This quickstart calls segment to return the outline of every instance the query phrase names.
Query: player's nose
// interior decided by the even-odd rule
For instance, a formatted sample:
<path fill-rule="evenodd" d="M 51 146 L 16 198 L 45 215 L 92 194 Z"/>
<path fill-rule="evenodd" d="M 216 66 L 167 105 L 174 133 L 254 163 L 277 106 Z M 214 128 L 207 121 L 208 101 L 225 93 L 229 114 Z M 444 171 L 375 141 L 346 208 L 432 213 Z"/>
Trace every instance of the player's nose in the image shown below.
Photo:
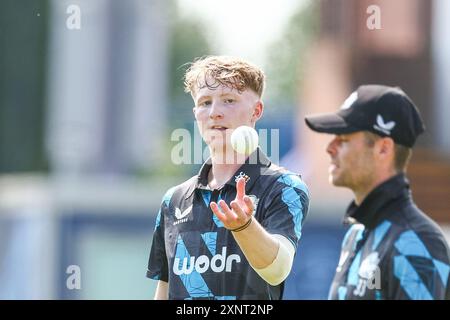
<path fill-rule="evenodd" d="M 212 102 L 210 110 L 210 115 L 209 115 L 211 119 L 216 120 L 214 119 L 219 119 L 223 118 L 223 113 L 221 109 L 220 103 L 214 102 Z"/>
<path fill-rule="evenodd" d="M 332 157 L 336 155 L 337 151 L 337 139 L 336 137 L 332 140 L 331 140 L 327 146 L 326 151 Z"/>

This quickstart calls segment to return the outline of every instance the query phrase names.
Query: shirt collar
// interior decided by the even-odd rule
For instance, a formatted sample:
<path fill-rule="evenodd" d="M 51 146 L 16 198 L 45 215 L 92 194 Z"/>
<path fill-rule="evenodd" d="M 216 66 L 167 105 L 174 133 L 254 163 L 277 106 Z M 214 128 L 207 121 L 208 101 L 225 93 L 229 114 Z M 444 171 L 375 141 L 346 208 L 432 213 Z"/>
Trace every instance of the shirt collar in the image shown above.
<path fill-rule="evenodd" d="M 256 181 L 271 164 L 270 160 L 259 147 L 246 159 L 246 160 L 230 179 L 225 183 L 235 188 L 237 180 L 243 176 L 246 180 L 246 193 L 249 192 Z M 208 175 L 212 165 L 211 158 L 208 158 L 200 169 L 196 179 L 194 183 L 192 183 L 186 195 L 186 199 L 191 196 L 195 189 L 209 189 L 208 184 Z"/>
<path fill-rule="evenodd" d="M 396 175 L 382 183 L 372 190 L 363 201 L 360 206 L 356 205 L 355 201 L 351 202 L 347 210 L 344 220 L 345 223 L 356 223 L 354 222 L 362 223 L 367 229 L 373 229 L 388 212 L 381 209 L 395 200 L 406 197 L 411 197 L 409 181 L 403 173 Z"/>

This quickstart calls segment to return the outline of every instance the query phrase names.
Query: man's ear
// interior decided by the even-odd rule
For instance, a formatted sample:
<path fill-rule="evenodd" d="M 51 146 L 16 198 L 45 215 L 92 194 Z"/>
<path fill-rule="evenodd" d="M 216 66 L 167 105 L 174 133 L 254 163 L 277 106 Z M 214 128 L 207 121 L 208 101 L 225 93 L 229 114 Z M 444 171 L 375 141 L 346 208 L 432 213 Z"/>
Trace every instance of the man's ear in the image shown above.
<path fill-rule="evenodd" d="M 392 138 L 386 137 L 385 137 L 381 139 L 380 138 L 378 142 L 380 143 L 379 148 L 379 153 L 382 155 L 386 155 L 393 154 L 394 152 L 394 144 L 395 144 Z"/>
<path fill-rule="evenodd" d="M 262 117 L 263 113 L 264 106 L 262 101 L 260 100 L 258 100 L 254 108 L 252 117 L 252 121 L 256 122 L 257 121 Z"/>
<path fill-rule="evenodd" d="M 376 146 L 377 157 L 380 163 L 383 163 L 387 165 L 387 164 L 392 163 L 395 161 L 395 144 L 393 140 L 389 137 L 385 137 L 376 141 Z"/>

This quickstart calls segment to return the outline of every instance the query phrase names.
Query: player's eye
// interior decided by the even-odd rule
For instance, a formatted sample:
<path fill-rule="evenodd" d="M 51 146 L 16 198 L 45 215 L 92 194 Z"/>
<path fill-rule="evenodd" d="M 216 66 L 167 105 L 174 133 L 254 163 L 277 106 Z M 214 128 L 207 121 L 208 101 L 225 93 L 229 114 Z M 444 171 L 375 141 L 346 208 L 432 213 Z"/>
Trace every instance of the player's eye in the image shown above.
<path fill-rule="evenodd" d="M 224 102 L 227 104 L 231 104 L 235 102 L 235 100 L 231 98 L 227 98 L 229 99 L 225 99 Z"/>
<path fill-rule="evenodd" d="M 205 107 L 211 105 L 211 101 L 209 100 L 205 100 L 201 102 L 200 102 L 198 106 L 203 107 Z"/>

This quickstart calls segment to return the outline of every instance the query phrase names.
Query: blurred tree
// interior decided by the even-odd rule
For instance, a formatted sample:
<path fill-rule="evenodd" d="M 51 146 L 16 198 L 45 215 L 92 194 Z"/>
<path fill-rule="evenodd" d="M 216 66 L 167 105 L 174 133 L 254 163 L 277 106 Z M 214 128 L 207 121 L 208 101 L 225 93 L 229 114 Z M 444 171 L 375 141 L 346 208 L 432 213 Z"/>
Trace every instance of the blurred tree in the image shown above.
<path fill-rule="evenodd" d="M 303 71 L 304 55 L 317 33 L 319 17 L 318 16 L 318 5 L 317 1 L 308 0 L 306 3 L 301 5 L 293 14 L 289 20 L 285 29 L 280 38 L 269 47 L 266 61 L 267 87 L 266 95 L 268 100 L 275 101 L 281 106 L 294 106 L 297 99 L 297 90 L 303 79 L 302 75 Z"/>
<path fill-rule="evenodd" d="M 48 0 L 2 0 L 0 14 L 0 153 L 0 173 L 7 172 L 42 171 L 48 170 L 44 149 L 45 87 L 45 75 L 48 5 Z"/>
<path fill-rule="evenodd" d="M 193 122 L 192 110 L 193 104 L 191 96 L 184 92 L 184 88 L 183 79 L 185 71 L 189 67 L 188 63 L 192 62 L 195 58 L 203 56 L 211 53 L 211 47 L 208 41 L 206 29 L 202 24 L 201 18 L 194 18 L 182 17 L 176 13 L 176 18 L 172 20 L 170 40 L 170 57 L 169 98 L 171 111 L 169 116 L 171 120 L 172 128 L 179 127 L 184 127 L 185 122 Z"/>
<path fill-rule="evenodd" d="M 168 91 L 169 103 L 168 122 L 167 131 L 164 149 L 169 151 L 164 154 L 165 159 L 159 167 L 149 171 L 138 172 L 138 174 L 146 178 L 158 176 L 174 176 L 179 177 L 184 176 L 188 176 L 197 171 L 199 164 L 187 165 L 175 165 L 171 160 L 171 151 L 175 145 L 179 143 L 169 140 L 174 129 L 179 128 L 183 128 L 190 131 L 193 137 L 194 123 L 194 117 L 192 112 L 193 102 L 190 94 L 184 93 L 184 75 L 190 63 L 195 59 L 212 53 L 207 30 L 204 26 L 201 17 L 182 15 L 177 9 L 176 2 L 169 2 L 168 4 L 171 15 L 169 38 L 169 78 Z M 193 156 L 194 146 L 193 139 L 191 139 L 191 153 Z"/>

